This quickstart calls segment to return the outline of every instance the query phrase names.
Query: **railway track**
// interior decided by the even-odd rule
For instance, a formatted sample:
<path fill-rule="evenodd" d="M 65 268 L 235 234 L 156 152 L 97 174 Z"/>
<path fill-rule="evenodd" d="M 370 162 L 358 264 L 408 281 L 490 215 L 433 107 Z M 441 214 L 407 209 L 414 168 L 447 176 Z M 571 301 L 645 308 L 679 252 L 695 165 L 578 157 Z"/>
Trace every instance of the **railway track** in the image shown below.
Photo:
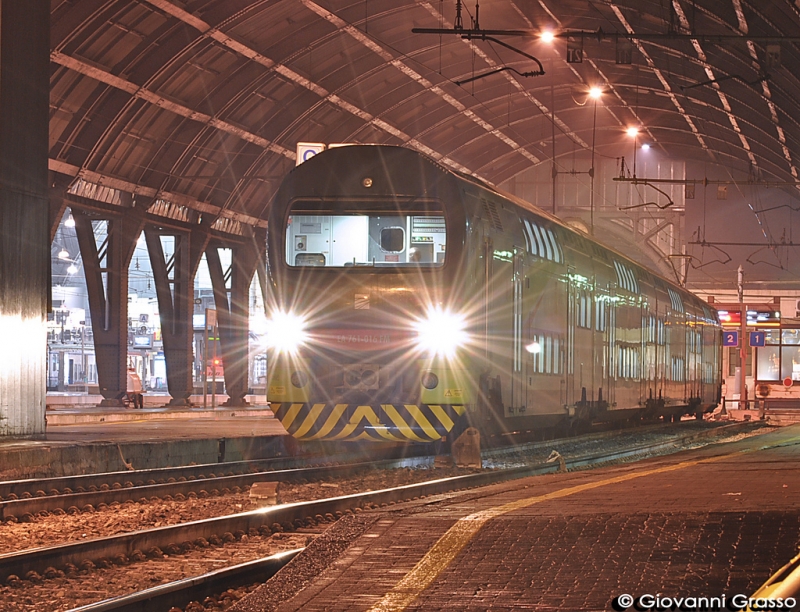
<path fill-rule="evenodd" d="M 91 490 L 76 491 L 68 490 L 55 491 L 52 495 L 29 495 L 19 499 L 6 499 L 0 503 L 0 520 L 12 520 L 31 521 L 37 514 L 61 510 L 71 512 L 92 511 L 101 506 L 132 501 L 145 503 L 150 500 L 182 500 L 194 496 L 204 497 L 241 492 L 255 483 L 266 479 L 279 482 L 298 482 L 348 477 L 367 470 L 418 466 L 425 463 L 427 458 L 411 458 L 339 465 L 315 465 L 310 467 L 253 471 L 237 474 L 226 472 L 222 475 L 216 475 L 220 470 L 206 466 L 197 477 L 170 476 L 158 483 L 151 478 L 144 480 L 142 476 L 137 475 L 136 481 L 127 480 L 122 484 L 97 486 L 91 484 Z M 108 475 L 98 475 L 95 479 L 108 480 Z M 194 467 L 189 467 L 190 472 L 199 471 Z"/>
<path fill-rule="evenodd" d="M 0 481 L 0 502 L 77 493 L 115 490 L 137 486 L 164 484 L 224 476 L 232 476 L 252 473 L 359 462 L 367 460 L 363 453 L 343 453 L 332 457 L 328 456 L 323 460 L 316 456 L 281 457 L 253 460 L 123 471 L 7 481 Z M 377 449 L 373 453 L 380 453 L 377 457 L 371 453 L 368 460 L 384 460 L 424 454 L 419 450 L 394 450 L 388 451 Z"/>
<path fill-rule="evenodd" d="M 300 548 L 215 571 L 203 575 L 169 583 L 128 595 L 75 608 L 71 612 L 152 612 L 156 610 L 169 610 L 175 607 L 184 607 L 191 601 L 202 601 L 208 597 L 212 597 L 234 586 L 238 586 L 255 583 L 262 583 L 273 576 L 304 549 Z"/>
<path fill-rule="evenodd" d="M 303 460 L 284 458 L 144 470 L 135 472 L 117 472 L 53 478 L 0 482 L 0 521 L 31 521 L 35 516 L 60 511 L 75 513 L 86 511 L 90 512 L 115 503 L 182 500 L 193 496 L 204 497 L 240 493 L 254 483 L 266 479 L 279 482 L 305 482 L 349 477 L 363 470 L 426 466 L 432 464 L 433 457 L 411 456 L 403 458 L 341 464 L 337 461 L 297 467 Z M 490 466 L 502 466 L 517 457 L 529 455 L 540 449 L 550 449 L 555 444 L 569 443 L 570 438 L 559 441 L 533 442 L 509 448 L 490 449 L 483 453 Z M 620 435 L 616 430 L 580 436 L 582 443 L 591 440 L 606 441 Z M 663 429 L 662 424 L 639 428 L 639 433 L 656 432 Z M 702 429 L 696 434 L 702 436 L 707 429 Z M 340 459 L 352 460 L 352 455 Z"/>
<path fill-rule="evenodd" d="M 246 535 L 266 535 L 332 521 L 345 514 L 435 495 L 558 470 L 560 465 L 553 463 L 525 465 L 401 486 L 389 489 L 284 505 L 186 523 L 7 554 L 0 556 L 0 580 L 13 582 L 16 577 L 57 576 L 63 568 L 109 566 L 161 555 L 166 550 L 170 555 L 183 553 L 190 548 L 222 541 L 232 542 Z M 699 442 L 706 438 L 725 435 L 742 426 L 738 425 L 699 431 L 680 432 L 667 439 L 619 448 L 610 453 L 591 453 L 565 459 L 567 469 L 574 469 L 662 453 Z M 221 571 L 214 572 L 215 580 L 234 580 Z M 551 442 L 525 446 L 530 447 L 553 446 Z M 179 593 L 179 587 L 169 588 Z"/>

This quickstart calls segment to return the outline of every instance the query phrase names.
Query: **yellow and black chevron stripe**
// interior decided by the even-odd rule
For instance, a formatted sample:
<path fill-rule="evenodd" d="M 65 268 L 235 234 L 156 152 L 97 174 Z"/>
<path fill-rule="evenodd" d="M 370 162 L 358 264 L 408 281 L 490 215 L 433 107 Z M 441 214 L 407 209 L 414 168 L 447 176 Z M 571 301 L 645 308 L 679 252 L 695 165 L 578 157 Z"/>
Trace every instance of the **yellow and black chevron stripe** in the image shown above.
<path fill-rule="evenodd" d="M 465 405 L 420 405 L 398 404 L 364 405 L 321 403 L 314 404 L 285 402 L 271 405 L 275 414 L 291 436 L 301 440 L 354 440 L 431 442 L 439 439 L 453 429 L 455 423 L 465 412 Z"/>

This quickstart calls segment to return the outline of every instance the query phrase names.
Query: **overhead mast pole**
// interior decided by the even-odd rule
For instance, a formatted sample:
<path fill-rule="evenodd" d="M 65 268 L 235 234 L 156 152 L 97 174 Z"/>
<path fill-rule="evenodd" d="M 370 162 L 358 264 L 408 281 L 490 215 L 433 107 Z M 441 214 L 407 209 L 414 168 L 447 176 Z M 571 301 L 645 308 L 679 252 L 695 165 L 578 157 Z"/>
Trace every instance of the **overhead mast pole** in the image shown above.
<path fill-rule="evenodd" d="M 741 337 L 740 354 L 740 408 L 747 409 L 746 366 L 747 349 L 746 340 L 747 311 L 744 301 L 743 276 L 743 269 L 741 265 L 738 268 L 738 294 L 740 309 L 740 333 Z"/>

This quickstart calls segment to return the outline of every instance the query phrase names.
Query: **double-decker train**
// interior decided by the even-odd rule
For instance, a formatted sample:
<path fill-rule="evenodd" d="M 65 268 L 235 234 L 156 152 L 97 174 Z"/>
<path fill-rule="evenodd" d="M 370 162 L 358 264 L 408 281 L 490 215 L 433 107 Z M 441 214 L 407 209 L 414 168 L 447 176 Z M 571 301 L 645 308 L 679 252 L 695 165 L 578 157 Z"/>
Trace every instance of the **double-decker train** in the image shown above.
<path fill-rule="evenodd" d="M 293 169 L 281 184 L 270 210 L 268 228 L 269 307 L 267 340 L 270 348 L 267 400 L 290 435 L 303 440 L 434 441 L 472 425 L 487 434 L 526 431 L 644 415 L 670 417 L 707 412 L 721 400 L 721 330 L 717 313 L 697 297 L 533 206 L 407 148 L 377 145 L 355 145 L 327 150 Z"/>

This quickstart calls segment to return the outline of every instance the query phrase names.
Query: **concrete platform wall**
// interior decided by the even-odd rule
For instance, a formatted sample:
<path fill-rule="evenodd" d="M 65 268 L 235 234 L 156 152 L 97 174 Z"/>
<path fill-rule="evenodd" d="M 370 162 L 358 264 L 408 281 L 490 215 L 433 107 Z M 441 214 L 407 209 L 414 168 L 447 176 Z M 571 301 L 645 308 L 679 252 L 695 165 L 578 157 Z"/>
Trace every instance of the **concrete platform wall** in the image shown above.
<path fill-rule="evenodd" d="M 137 470 L 193 464 L 211 464 L 224 462 L 285 456 L 289 455 L 284 446 L 286 435 L 264 437 L 182 440 L 145 443 L 115 443 L 75 445 L 41 442 L 21 444 L 17 447 L 11 443 L 0 449 L 0 480 L 5 480 L 76 475 L 90 473 L 127 470 L 126 463 Z"/>

